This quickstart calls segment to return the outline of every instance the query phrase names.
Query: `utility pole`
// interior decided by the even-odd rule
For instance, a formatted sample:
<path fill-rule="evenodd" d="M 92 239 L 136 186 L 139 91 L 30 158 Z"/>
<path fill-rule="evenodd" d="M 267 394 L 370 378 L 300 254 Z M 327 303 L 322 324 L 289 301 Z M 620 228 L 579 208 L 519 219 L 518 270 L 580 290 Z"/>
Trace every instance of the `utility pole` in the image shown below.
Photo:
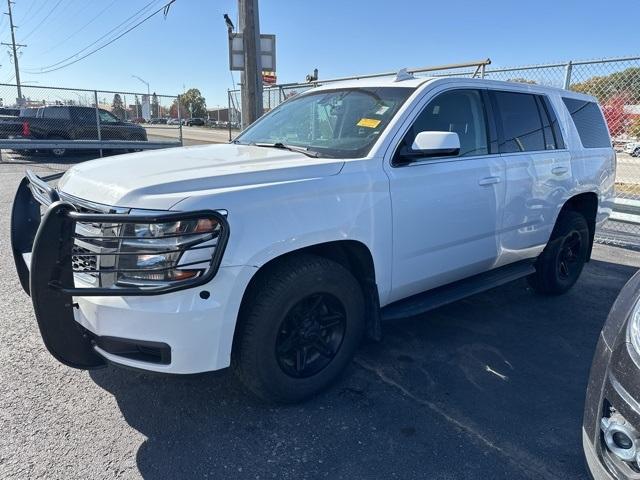
<path fill-rule="evenodd" d="M 238 0 L 239 18 L 239 30 L 243 37 L 244 61 L 244 69 L 242 77 L 242 119 L 243 127 L 250 125 L 263 114 L 261 55 L 258 0 Z"/>
<path fill-rule="evenodd" d="M 14 64 L 18 98 L 19 100 L 19 104 L 22 105 L 23 100 L 21 88 L 20 73 L 19 68 L 19 64 L 17 52 L 17 47 L 26 47 L 26 45 L 16 44 L 15 35 L 15 27 L 13 23 L 12 10 L 12 0 L 7 0 L 8 8 L 8 12 L 6 13 L 9 17 L 10 26 L 12 43 L 10 44 L 2 42 L 1 45 L 12 46 Z"/>

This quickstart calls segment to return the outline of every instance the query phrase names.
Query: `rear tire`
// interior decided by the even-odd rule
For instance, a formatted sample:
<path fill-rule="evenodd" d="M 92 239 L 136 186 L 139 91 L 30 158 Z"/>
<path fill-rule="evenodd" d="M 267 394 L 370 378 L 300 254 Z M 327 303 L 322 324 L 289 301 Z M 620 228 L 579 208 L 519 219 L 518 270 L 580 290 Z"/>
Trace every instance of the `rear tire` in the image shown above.
<path fill-rule="evenodd" d="M 536 272 L 527 278 L 529 283 L 538 294 L 557 295 L 565 293 L 575 284 L 581 273 L 587 258 L 590 240 L 589 230 L 585 217 L 574 211 L 562 211 L 557 220 L 549 242 L 536 262 Z"/>
<path fill-rule="evenodd" d="M 333 382 L 351 361 L 364 333 L 364 299 L 359 283 L 344 266 L 325 258 L 304 254 L 284 260 L 261 275 L 248 293 L 241 311 L 236 342 L 232 358 L 233 369 L 245 386 L 260 398 L 280 403 L 298 402 L 321 391 Z"/>
<path fill-rule="evenodd" d="M 48 152 L 56 158 L 62 158 L 64 157 L 66 153 L 66 149 L 62 148 L 57 148 L 59 149 L 52 149 L 48 151 Z M 60 136 L 53 136 L 48 138 L 48 140 L 69 140 L 65 138 Z"/>

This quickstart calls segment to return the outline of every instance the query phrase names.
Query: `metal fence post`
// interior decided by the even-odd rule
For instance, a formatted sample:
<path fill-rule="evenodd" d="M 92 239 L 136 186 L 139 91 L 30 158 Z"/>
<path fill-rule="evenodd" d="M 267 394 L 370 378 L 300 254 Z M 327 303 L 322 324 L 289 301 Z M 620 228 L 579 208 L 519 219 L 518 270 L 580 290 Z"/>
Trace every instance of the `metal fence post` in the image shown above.
<path fill-rule="evenodd" d="M 481 66 L 481 69 L 480 78 L 483 79 L 485 78 L 485 74 L 486 64 L 483 63 Z"/>
<path fill-rule="evenodd" d="M 570 88 L 572 71 L 572 63 L 570 60 L 566 65 L 565 69 L 565 73 L 564 86 L 563 88 L 568 90 Z"/>
<path fill-rule="evenodd" d="M 231 96 L 231 92 L 229 88 L 228 90 L 228 106 L 227 121 L 228 125 L 229 141 L 230 143 L 232 140 L 232 135 L 231 116 L 231 109 L 232 105 Z"/>
<path fill-rule="evenodd" d="M 177 97 L 177 112 L 179 124 L 179 141 L 182 146 L 183 146 L 183 131 L 182 127 L 181 108 L 180 109 L 181 98 L 179 94 Z"/>
<path fill-rule="evenodd" d="M 98 97 L 97 91 L 94 90 L 94 94 L 95 110 L 96 118 L 97 132 L 98 140 L 100 143 L 102 139 L 101 136 L 101 125 L 99 112 Z M 99 150 L 101 158 L 103 155 L 103 150 L 102 148 Z"/>

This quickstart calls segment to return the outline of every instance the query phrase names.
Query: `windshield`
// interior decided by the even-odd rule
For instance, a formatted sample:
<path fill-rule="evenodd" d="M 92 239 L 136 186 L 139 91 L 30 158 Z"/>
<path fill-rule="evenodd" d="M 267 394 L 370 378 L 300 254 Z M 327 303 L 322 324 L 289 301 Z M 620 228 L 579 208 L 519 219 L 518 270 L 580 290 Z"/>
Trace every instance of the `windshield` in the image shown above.
<path fill-rule="evenodd" d="M 239 136 L 234 143 L 247 144 L 276 144 L 305 148 L 321 157 L 356 158 L 366 156 L 397 111 L 414 89 L 401 87 L 342 89 L 313 93 L 290 99 L 260 119 Z"/>

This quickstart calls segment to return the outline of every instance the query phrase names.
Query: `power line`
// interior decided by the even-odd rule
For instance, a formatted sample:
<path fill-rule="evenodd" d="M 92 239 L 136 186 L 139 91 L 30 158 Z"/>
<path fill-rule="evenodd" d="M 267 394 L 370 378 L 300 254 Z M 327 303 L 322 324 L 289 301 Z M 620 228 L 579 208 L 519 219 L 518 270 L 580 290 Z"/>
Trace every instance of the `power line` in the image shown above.
<path fill-rule="evenodd" d="M 29 33 L 25 35 L 22 39 L 24 41 L 30 37 L 51 15 L 64 0 L 58 0 L 54 5 L 52 8 L 43 18 Z"/>
<path fill-rule="evenodd" d="M 91 24 L 97 19 L 118 0 L 112 0 L 109 4 L 96 15 L 93 17 L 81 27 L 59 42 L 53 46 L 41 53 L 40 56 L 52 51 L 69 40 L 82 31 Z M 90 4 L 88 1 L 85 6 Z"/>
<path fill-rule="evenodd" d="M 48 73 L 62 69 L 72 65 L 94 54 L 110 45 L 150 19 L 159 13 L 164 11 L 166 16 L 167 8 L 177 0 L 170 0 L 170 1 L 154 12 L 106 43 L 84 55 L 79 58 L 61 66 L 38 72 L 31 72 L 35 74 L 43 74 Z"/>
<path fill-rule="evenodd" d="M 29 7 L 25 13 L 20 19 L 20 23 L 23 23 L 25 19 L 27 19 L 29 14 L 33 9 L 33 8 L 38 2 L 38 0 L 34 0 L 30 3 Z"/>
<path fill-rule="evenodd" d="M 159 1 L 160 0 L 152 0 L 132 15 L 100 37 L 91 43 L 75 53 L 55 63 L 41 67 L 40 70 L 47 70 L 51 68 L 55 67 L 75 58 L 83 52 L 87 51 L 91 47 L 95 45 L 118 29 L 124 25 L 130 24 L 132 20 L 137 17 L 145 11 L 149 9 L 150 6 Z M 40 73 L 36 71 L 32 73 Z"/>

